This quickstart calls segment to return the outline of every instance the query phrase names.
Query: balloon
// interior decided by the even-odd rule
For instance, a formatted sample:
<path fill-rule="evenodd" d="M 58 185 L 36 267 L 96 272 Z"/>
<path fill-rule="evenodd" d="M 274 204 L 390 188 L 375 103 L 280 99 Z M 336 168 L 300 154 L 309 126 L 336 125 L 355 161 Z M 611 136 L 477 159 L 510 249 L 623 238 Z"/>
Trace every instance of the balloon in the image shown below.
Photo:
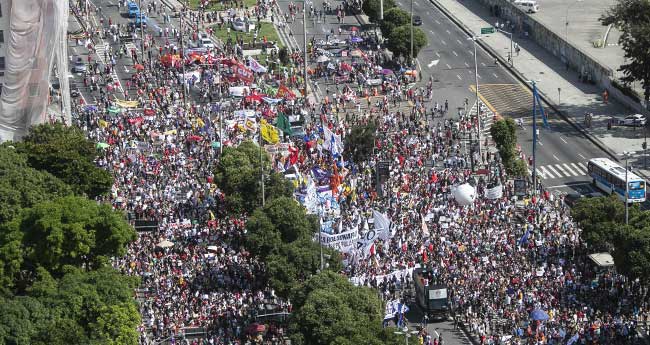
<path fill-rule="evenodd" d="M 461 206 L 465 206 L 471 204 L 475 200 L 476 196 L 476 192 L 474 187 L 467 183 L 466 183 L 453 188 L 452 189 L 452 193 L 457 203 L 461 205 Z"/>

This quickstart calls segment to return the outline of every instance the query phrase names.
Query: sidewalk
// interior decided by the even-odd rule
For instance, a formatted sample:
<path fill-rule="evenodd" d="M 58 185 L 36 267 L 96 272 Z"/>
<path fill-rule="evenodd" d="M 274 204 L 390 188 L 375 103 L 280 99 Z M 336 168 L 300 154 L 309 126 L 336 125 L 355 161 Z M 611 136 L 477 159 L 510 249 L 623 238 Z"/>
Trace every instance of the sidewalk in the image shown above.
<path fill-rule="evenodd" d="M 532 42 L 514 34 L 513 40 L 520 46 L 520 53 L 514 56 L 514 72 L 520 81 L 535 80 L 539 91 L 550 107 L 552 116 L 560 115 L 581 131 L 585 133 L 591 141 L 613 157 L 625 151 L 643 151 L 644 131 L 640 128 L 635 129 L 630 127 L 614 126 L 611 130 L 607 130 L 608 119 L 613 118 L 616 123 L 631 113 L 620 104 L 611 101 L 606 105 L 602 100 L 602 91 L 597 86 L 580 82 L 577 73 L 567 70 L 562 62 Z M 466 0 L 429 0 L 466 31 L 479 34 L 481 28 L 492 27 L 499 19 L 490 15 L 489 9 L 478 3 Z M 500 33 L 483 35 L 479 41 L 484 48 L 501 59 L 501 66 L 508 66 L 507 57 L 511 48 L 510 36 Z M 594 114 L 591 128 L 585 128 L 582 124 L 586 111 Z M 639 167 L 643 166 L 643 155 L 641 154 L 630 163 Z M 650 175 L 650 170 L 641 170 L 646 175 Z"/>

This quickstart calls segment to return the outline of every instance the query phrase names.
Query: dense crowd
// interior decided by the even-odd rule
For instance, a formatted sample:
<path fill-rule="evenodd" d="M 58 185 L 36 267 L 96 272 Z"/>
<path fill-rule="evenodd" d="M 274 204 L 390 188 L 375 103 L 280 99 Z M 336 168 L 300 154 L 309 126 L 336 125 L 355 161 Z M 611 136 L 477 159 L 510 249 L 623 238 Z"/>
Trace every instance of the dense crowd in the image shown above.
<path fill-rule="evenodd" d="M 323 87 L 325 97 L 320 105 L 303 103 L 287 92 L 280 104 L 265 102 L 249 89 L 227 102 L 220 102 L 242 83 L 222 67 L 245 63 L 232 43 L 196 58 L 200 63 L 161 59 L 179 52 L 174 39 L 182 34 L 196 39 L 203 21 L 228 24 L 235 12 L 219 15 L 202 11 L 187 16 L 190 23 L 182 33 L 171 27 L 160 28 L 160 35 L 147 34 L 145 57 L 129 51 L 135 63 L 143 65 L 124 86 L 111 78 L 118 54 L 127 48 L 108 49 L 105 56 L 87 72 L 86 80 L 97 100 L 93 105 L 76 104 L 76 123 L 94 140 L 107 146 L 97 164 L 112 172 L 116 180 L 107 201 L 134 219 L 155 220 L 158 231 L 141 231 L 125 257 L 114 260 L 114 266 L 125 273 L 142 277 L 142 345 L 154 340 L 177 340 L 191 333 L 189 344 L 281 343 L 286 334 L 282 322 L 260 317 L 270 314 L 282 316 L 292 311 L 291 302 L 277 298 L 273 290 L 261 284 L 264 267 L 243 245 L 245 217 L 230 217 L 221 212 L 224 197 L 211 177 L 222 145 L 236 146 L 246 139 L 255 139 L 260 118 L 273 119 L 278 112 L 299 113 L 301 108 L 312 113 L 312 121 L 304 124 L 305 136 L 291 139 L 301 153 L 295 167 L 306 177 L 316 168 L 326 172 L 336 165 L 346 169 L 346 175 L 334 192 L 340 212 L 340 229 L 356 229 L 363 234 L 374 209 L 387 214 L 394 224 L 391 238 L 376 242 L 372 253 L 346 251 L 344 273 L 358 283 L 378 288 L 388 301 L 411 284 L 409 274 L 390 275 L 419 265 L 428 269 L 428 281 L 449 285 L 454 314 L 484 344 L 624 344 L 637 333 L 636 318 L 645 312 L 636 304 L 641 286 L 609 271 L 599 271 L 586 257 L 586 249 L 563 201 L 542 190 L 519 199 L 494 150 L 486 147 L 479 156 L 472 136 L 479 120 L 464 113 L 450 114 L 448 101 L 434 101 L 431 80 L 420 87 L 412 85 L 417 75 L 400 68 L 394 71 L 378 67 L 386 60 L 375 48 L 376 36 L 353 32 L 331 32 L 323 42 L 311 41 L 311 78 Z M 323 126 L 345 139 L 353 126 L 375 123 L 378 135 L 371 158 L 359 164 L 344 160 L 323 141 Z M 302 85 L 299 53 L 290 68 L 254 74 L 255 84 L 292 88 Z M 466 207 L 454 200 L 453 187 L 468 182 L 476 188 L 476 199 Z M 346 57 L 333 58 L 322 47 L 331 37 L 347 40 Z M 277 4 L 264 2 L 244 13 L 249 17 L 278 17 Z M 310 16 L 335 15 L 342 18 L 353 3 L 310 9 Z M 379 161 L 389 162 L 389 176 L 377 192 L 375 172 Z M 142 1 L 151 11 L 159 13 L 169 25 L 169 16 L 158 1 Z M 488 200 L 486 189 L 502 185 L 502 195 Z M 110 38 L 112 22 L 104 23 L 98 34 Z M 437 344 L 440 340 L 421 332 L 422 344 Z M 543 311 L 549 320 L 530 320 L 532 311 Z M 303 180 L 297 191 L 302 194 L 306 186 Z M 473 174 L 480 166 L 485 174 Z M 261 323 L 270 326 L 261 332 Z"/>

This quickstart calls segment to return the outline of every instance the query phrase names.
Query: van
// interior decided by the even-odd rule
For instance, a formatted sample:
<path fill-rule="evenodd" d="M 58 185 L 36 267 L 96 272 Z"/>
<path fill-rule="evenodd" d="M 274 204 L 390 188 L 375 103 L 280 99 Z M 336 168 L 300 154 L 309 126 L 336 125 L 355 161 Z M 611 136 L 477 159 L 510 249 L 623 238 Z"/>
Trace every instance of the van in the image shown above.
<path fill-rule="evenodd" d="M 518 0 L 514 2 L 515 6 L 516 6 L 524 11 L 524 12 L 529 13 L 535 13 L 539 11 L 539 6 L 537 2 L 538 1 L 530 0 Z"/>

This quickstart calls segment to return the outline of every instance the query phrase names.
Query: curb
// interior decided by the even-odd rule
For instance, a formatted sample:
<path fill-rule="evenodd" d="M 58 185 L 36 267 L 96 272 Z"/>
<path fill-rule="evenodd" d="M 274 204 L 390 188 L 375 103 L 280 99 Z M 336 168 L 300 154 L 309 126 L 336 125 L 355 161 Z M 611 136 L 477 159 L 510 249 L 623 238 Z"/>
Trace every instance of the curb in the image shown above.
<path fill-rule="evenodd" d="M 583 135 L 596 146 L 603 151 L 615 161 L 619 161 L 618 155 L 597 138 L 587 131 L 579 124 L 562 112 L 558 110 L 554 104 L 549 101 L 545 94 L 538 89 L 538 93 L 543 102 L 558 115 Z M 497 59 L 501 64 L 505 68 L 519 81 L 532 91 L 532 88 L 525 77 L 517 70 L 509 65 L 510 64 L 490 46 L 481 40 L 477 40 L 478 45 L 482 47 L 489 55 Z M 429 0 L 430 2 L 469 36 L 474 36 L 473 31 L 466 26 L 454 15 L 436 0 Z"/>

